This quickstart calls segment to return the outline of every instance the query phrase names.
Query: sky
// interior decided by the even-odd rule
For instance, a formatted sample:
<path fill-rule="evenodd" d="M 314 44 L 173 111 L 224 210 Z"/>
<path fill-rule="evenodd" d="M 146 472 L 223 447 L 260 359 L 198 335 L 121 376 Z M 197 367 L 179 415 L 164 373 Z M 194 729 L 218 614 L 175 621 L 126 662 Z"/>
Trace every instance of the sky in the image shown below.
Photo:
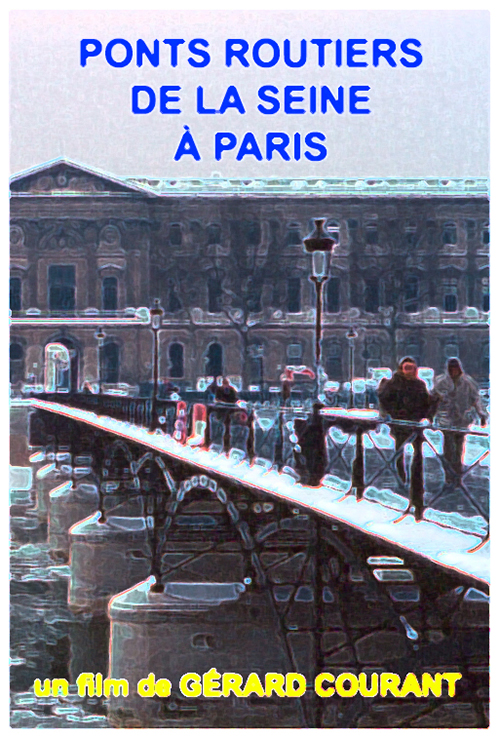
<path fill-rule="evenodd" d="M 489 15 L 487 11 L 455 10 L 316 10 L 306 11 L 94 10 L 85 11 L 51 10 L 12 10 L 10 14 L 10 172 L 16 173 L 62 156 L 116 175 L 159 177 L 209 177 L 214 173 L 234 177 L 484 177 L 489 175 Z M 240 39 L 248 43 L 247 68 L 234 58 L 231 67 L 226 66 L 225 51 L 227 39 Z M 373 66 L 373 39 L 389 39 L 396 44 L 394 68 L 383 57 Z M 146 59 L 138 67 L 136 47 L 139 38 L 151 49 L 158 38 L 161 61 L 156 68 Z M 188 61 L 202 58 L 189 52 L 188 43 L 197 37 L 208 41 L 209 65 L 193 67 Z M 338 113 L 331 105 L 321 114 L 319 97 L 324 86 L 338 99 L 340 86 L 344 89 L 344 112 Z M 402 65 L 401 57 L 413 63 L 415 57 L 400 51 L 404 39 L 418 39 L 423 62 L 414 68 Z M 285 38 L 289 40 L 292 60 L 299 58 L 301 39 L 306 42 L 307 62 L 293 69 L 283 61 Z M 81 39 L 93 39 L 103 46 L 101 53 L 81 64 Z M 181 113 L 160 113 L 161 88 L 180 87 L 165 93 L 180 99 L 166 104 Z M 279 106 L 279 112 L 264 115 L 257 106 L 272 107 L 258 95 L 263 86 Z M 352 57 L 353 63 L 368 62 L 366 67 L 346 66 L 348 39 L 358 40 L 352 48 L 367 52 Z M 142 86 L 136 102 L 142 108 L 155 97 L 151 113 L 133 113 L 133 89 Z M 238 93 L 238 108 L 230 96 L 226 112 L 206 113 L 201 110 L 221 110 L 228 88 Z M 183 39 L 175 67 L 166 39 Z M 325 66 L 319 64 L 318 46 L 311 39 L 332 39 L 325 49 Z M 351 113 L 349 94 L 369 97 L 355 106 L 371 113 Z M 336 66 L 335 41 L 342 41 L 342 65 Z M 310 88 L 315 88 L 318 110 L 311 113 Z M 186 139 L 180 144 L 188 126 L 196 149 Z M 286 161 L 275 143 L 285 142 Z M 121 66 L 129 47 L 131 62 Z M 288 93 L 290 113 L 283 112 Z M 216 141 L 225 148 L 216 154 Z M 271 65 L 273 53 L 280 59 Z"/>

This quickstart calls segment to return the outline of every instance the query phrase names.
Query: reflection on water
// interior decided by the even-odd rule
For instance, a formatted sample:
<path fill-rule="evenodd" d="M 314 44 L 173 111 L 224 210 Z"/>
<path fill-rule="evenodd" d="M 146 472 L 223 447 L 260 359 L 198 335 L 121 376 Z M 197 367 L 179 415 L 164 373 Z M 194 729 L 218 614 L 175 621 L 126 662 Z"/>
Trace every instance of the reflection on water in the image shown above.
<path fill-rule="evenodd" d="M 22 543 L 15 540 L 12 542 L 11 573 L 11 726 L 22 728 L 42 728 L 109 727 L 102 698 L 80 698 L 72 686 L 67 697 L 35 697 L 32 687 L 35 679 L 65 678 L 71 685 L 82 671 L 107 673 L 109 626 L 107 619 L 98 620 L 89 616 L 71 614 L 67 606 L 67 590 L 70 572 L 69 567 L 56 565 L 49 556 L 47 543 Z M 13 538 L 17 538 L 16 531 L 30 532 L 34 538 L 44 533 L 33 524 L 37 521 L 27 511 L 26 515 L 17 517 L 13 530 Z"/>

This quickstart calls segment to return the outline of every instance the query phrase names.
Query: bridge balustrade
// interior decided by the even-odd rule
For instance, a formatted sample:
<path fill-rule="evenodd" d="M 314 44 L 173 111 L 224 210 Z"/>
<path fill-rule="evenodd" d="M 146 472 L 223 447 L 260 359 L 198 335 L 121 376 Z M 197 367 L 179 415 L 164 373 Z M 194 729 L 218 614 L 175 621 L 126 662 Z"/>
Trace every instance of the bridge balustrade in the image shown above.
<path fill-rule="evenodd" d="M 160 429 L 184 443 L 198 443 L 206 448 L 217 447 L 226 454 L 232 447 L 232 433 L 238 429 L 246 434 L 246 441 L 240 444 L 240 450 L 251 462 L 257 457 L 267 458 L 277 468 L 294 467 L 303 483 L 318 486 L 325 475 L 336 478 L 341 486 L 361 500 L 369 490 L 371 498 L 395 506 L 407 505 L 402 511 L 406 514 L 413 510 L 416 520 L 422 519 L 426 510 L 447 514 L 465 511 L 481 534 L 488 538 L 489 513 L 480 497 L 487 497 L 488 472 L 484 467 L 489 453 L 487 432 L 442 428 L 436 425 L 398 421 L 383 417 L 375 410 L 320 409 L 318 404 L 312 413 L 296 407 L 279 407 L 247 403 L 243 406 L 223 403 L 188 403 L 174 399 L 158 399 L 157 416 L 152 418 L 152 399 L 109 395 L 57 393 L 38 397 L 88 410 L 136 425 Z M 467 437 L 469 446 L 476 445 L 476 456 L 463 465 L 461 473 L 452 467 L 440 449 L 442 438 L 447 433 L 460 434 Z M 193 415 L 195 405 L 203 405 L 205 421 L 203 438 L 195 438 Z M 393 435 L 398 429 L 408 432 L 400 448 L 394 449 Z M 410 468 L 406 480 L 401 473 L 405 455 L 411 456 Z M 223 428 L 222 439 L 214 432 L 217 424 Z M 373 492 L 383 484 L 390 490 L 383 488 L 378 496 Z M 183 409 L 179 425 L 179 407 Z M 435 508 L 438 502 L 443 509 Z"/>

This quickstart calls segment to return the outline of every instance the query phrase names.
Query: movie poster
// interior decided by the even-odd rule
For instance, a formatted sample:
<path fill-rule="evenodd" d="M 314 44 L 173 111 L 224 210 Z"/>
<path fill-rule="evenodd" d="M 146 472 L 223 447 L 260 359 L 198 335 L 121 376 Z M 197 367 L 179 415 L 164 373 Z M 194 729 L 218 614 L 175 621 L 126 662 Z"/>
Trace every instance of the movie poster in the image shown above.
<path fill-rule="evenodd" d="M 10 13 L 10 338 L 11 727 L 17 728 L 484 728 L 488 726 L 489 645 L 489 13 L 481 10 L 253 10 L 15 10 Z"/>

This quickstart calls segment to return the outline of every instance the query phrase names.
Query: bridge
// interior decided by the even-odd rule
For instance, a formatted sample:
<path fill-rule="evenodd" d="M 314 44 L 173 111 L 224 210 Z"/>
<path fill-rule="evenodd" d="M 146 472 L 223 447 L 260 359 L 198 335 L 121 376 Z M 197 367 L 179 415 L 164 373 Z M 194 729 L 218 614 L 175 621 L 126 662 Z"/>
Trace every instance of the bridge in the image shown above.
<path fill-rule="evenodd" d="M 109 699 L 108 718 L 113 726 L 361 727 L 365 726 L 458 727 L 462 719 L 468 725 L 485 725 L 482 685 L 487 661 L 487 619 L 483 618 L 489 583 L 488 449 L 486 432 L 467 430 L 464 471 L 455 475 L 441 452 L 443 429 L 427 424 L 409 424 L 407 443 L 396 452 L 389 431 L 398 423 L 369 410 L 315 409 L 306 414 L 303 408 L 157 400 L 102 395 L 57 393 L 16 401 L 30 411 L 30 445 L 38 450 L 38 479 L 53 475 L 49 504 L 49 546 L 52 507 L 85 480 L 95 483 L 94 507 L 85 521 L 71 520 L 69 604 L 75 613 L 107 608 L 118 639 L 120 617 L 129 606 L 119 594 L 144 580 L 147 591 L 170 602 L 187 585 L 242 587 L 232 599 L 245 607 L 233 611 L 244 638 L 259 625 L 269 644 L 253 640 L 255 653 L 237 651 L 227 661 L 229 647 L 216 647 L 223 633 L 191 635 L 201 641 L 185 659 L 190 671 L 209 663 L 222 671 L 224 662 L 241 665 L 228 671 L 257 671 L 271 660 L 268 671 L 304 673 L 308 687 L 303 697 L 289 702 L 286 716 L 276 701 L 255 699 L 245 712 L 239 702 L 207 712 L 203 705 L 190 709 L 178 694 L 154 713 L 124 698 Z M 459 671 L 464 683 L 458 700 L 412 695 L 404 700 L 337 698 L 336 703 L 318 696 L 312 686 L 316 674 L 366 671 L 410 673 Z M 128 520 L 143 520 L 140 535 L 129 530 L 130 540 L 114 560 L 109 550 L 101 561 L 96 546 L 92 551 L 94 572 L 85 570 L 91 543 L 98 534 L 110 547 L 117 542 L 105 536 Z M 142 577 L 126 582 L 119 565 L 105 576 L 97 572 L 112 561 L 132 562 Z M 123 667 L 123 644 L 115 645 L 109 674 Z M 398 471 L 398 459 L 407 457 L 408 481 L 403 481 Z M 53 544 L 52 556 L 64 558 L 66 553 Z M 77 561 L 85 539 L 86 563 Z M 219 592 L 216 603 L 232 607 Z M 143 662 L 144 676 L 155 668 Z M 191 595 L 181 595 L 187 609 Z M 88 580 L 101 576 L 97 587 Z"/>

